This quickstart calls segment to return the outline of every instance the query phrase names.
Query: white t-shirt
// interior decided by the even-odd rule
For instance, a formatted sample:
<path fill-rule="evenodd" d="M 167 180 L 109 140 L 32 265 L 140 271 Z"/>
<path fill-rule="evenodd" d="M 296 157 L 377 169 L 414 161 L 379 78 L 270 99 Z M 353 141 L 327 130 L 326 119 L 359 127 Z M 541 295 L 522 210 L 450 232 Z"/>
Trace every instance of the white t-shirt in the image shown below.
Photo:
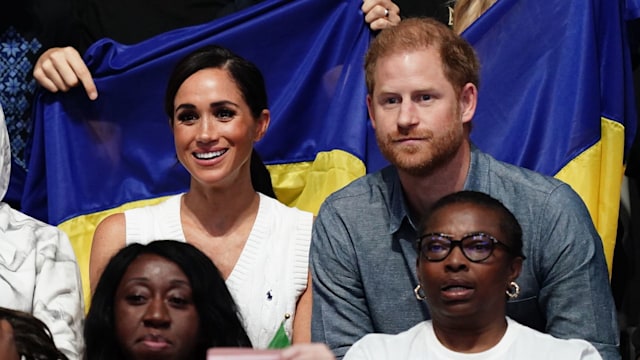
<path fill-rule="evenodd" d="M 498 344 L 488 350 L 478 353 L 463 353 L 455 352 L 442 345 L 435 335 L 431 320 L 422 322 L 408 330 L 397 335 L 385 334 L 368 334 L 354 344 L 346 354 L 344 360 L 428 359 L 439 360 L 504 360 L 508 359 L 527 360 L 551 359 L 566 360 L 580 359 L 597 360 L 602 359 L 597 350 L 587 341 L 575 339 L 558 339 L 520 324 L 507 317 L 507 329 L 503 337 Z"/>

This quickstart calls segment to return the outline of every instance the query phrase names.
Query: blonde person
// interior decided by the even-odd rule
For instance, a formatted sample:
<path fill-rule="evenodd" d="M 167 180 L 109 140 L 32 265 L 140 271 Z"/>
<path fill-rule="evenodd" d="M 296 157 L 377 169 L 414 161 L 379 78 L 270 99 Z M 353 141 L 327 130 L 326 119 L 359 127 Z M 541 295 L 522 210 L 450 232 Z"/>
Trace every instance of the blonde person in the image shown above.
<path fill-rule="evenodd" d="M 495 0 L 457 0 L 453 12 L 453 29 L 457 34 L 461 34 L 468 27 L 489 8 L 497 1 Z"/>

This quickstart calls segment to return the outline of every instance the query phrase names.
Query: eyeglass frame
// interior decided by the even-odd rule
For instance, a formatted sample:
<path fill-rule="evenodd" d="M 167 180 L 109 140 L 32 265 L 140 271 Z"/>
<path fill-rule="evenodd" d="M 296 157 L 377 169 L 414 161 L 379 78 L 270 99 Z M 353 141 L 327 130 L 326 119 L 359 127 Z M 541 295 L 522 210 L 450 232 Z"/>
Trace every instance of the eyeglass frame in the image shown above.
<path fill-rule="evenodd" d="M 514 253 L 511 247 L 500 241 L 491 235 L 483 232 L 475 232 L 466 234 L 459 239 L 455 239 L 452 235 L 436 232 L 424 234 L 418 237 L 417 244 L 418 256 L 422 257 L 425 260 L 431 262 L 440 262 L 446 259 L 451 253 L 455 247 L 459 247 L 462 253 L 465 257 L 468 260 L 475 263 L 480 263 L 491 257 L 497 245 L 502 246 L 508 253 L 513 254 Z M 471 259 L 462 245 L 464 240 L 475 236 L 481 236 L 486 237 L 490 240 L 491 248 L 486 257 L 476 260 Z M 423 239 L 432 236 L 436 236 L 448 240 L 450 244 L 448 251 L 441 259 L 435 259 L 437 260 L 430 259 L 425 255 L 423 255 L 422 247 Z M 518 255 L 525 259 L 524 255 L 518 254 Z"/>

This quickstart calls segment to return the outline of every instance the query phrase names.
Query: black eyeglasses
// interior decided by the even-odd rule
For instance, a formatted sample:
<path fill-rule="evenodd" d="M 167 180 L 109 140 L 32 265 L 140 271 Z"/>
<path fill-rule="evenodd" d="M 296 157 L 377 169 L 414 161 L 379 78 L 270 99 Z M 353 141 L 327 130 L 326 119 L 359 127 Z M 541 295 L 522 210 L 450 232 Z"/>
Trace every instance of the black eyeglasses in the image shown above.
<path fill-rule="evenodd" d="M 491 256 L 496 245 L 503 246 L 508 252 L 512 252 L 510 247 L 501 242 L 490 235 L 479 232 L 466 235 L 459 240 L 455 240 L 452 236 L 440 233 L 429 233 L 421 236 L 418 240 L 418 249 L 421 256 L 426 260 L 432 262 L 438 262 L 444 260 L 451 252 L 454 247 L 459 246 L 464 256 L 471 262 L 481 262 Z"/>

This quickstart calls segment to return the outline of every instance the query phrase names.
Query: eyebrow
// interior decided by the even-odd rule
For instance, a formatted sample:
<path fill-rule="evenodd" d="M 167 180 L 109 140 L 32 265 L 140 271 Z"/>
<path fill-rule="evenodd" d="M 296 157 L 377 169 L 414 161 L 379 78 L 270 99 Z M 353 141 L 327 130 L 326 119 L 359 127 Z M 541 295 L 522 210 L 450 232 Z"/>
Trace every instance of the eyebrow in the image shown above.
<path fill-rule="evenodd" d="M 138 283 L 142 283 L 146 284 L 150 282 L 149 278 L 145 277 L 136 277 L 134 278 L 129 279 L 123 284 Z M 181 286 L 186 286 L 190 288 L 191 288 L 190 282 L 188 280 L 178 279 L 173 279 L 169 281 L 172 286 L 180 285 Z"/>
<path fill-rule="evenodd" d="M 237 104 L 231 101 L 227 100 L 223 100 L 223 101 L 214 102 L 209 104 L 210 109 L 211 108 L 215 108 L 224 106 L 228 106 L 239 107 Z M 196 108 L 196 106 L 192 104 L 188 103 L 184 103 L 186 104 L 180 104 L 180 105 L 176 107 L 175 111 L 176 113 L 180 110 L 182 109 L 191 110 Z"/>

